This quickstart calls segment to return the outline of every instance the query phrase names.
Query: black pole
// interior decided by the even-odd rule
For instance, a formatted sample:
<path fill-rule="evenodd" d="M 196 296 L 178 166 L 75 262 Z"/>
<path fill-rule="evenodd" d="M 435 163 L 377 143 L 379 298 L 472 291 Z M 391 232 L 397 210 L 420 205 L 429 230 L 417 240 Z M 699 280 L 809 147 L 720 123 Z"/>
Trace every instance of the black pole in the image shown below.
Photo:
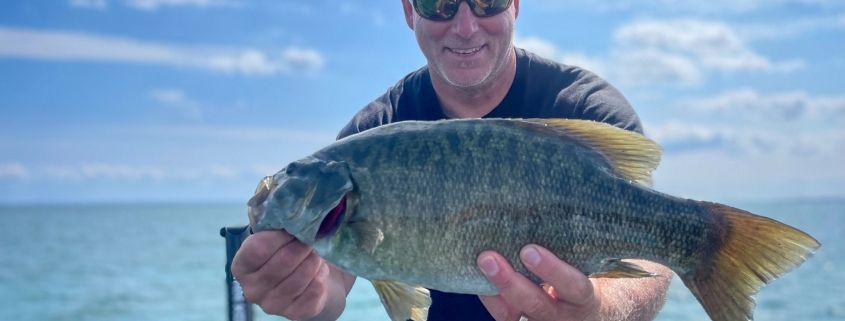
<path fill-rule="evenodd" d="M 250 235 L 249 230 L 249 226 L 244 226 L 240 227 L 225 227 L 220 229 L 220 235 L 225 238 L 226 246 L 227 261 L 225 269 L 226 273 L 226 281 L 228 290 L 227 294 L 228 308 L 228 321 L 253 321 L 254 314 L 252 304 L 245 299 L 243 295 L 243 291 L 238 281 L 235 280 L 231 272 L 231 265 L 234 258 L 243 241 Z"/>

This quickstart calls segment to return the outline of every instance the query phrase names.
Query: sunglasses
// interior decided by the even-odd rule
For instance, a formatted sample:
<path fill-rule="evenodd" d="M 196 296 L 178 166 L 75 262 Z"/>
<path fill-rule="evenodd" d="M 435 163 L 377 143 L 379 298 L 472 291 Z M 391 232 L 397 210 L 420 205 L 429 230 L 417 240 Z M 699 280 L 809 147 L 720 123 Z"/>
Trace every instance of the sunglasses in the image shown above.
<path fill-rule="evenodd" d="M 452 19 L 456 14 L 462 1 L 466 2 L 474 15 L 481 18 L 486 17 L 490 17 L 501 13 L 507 10 L 511 5 L 513 0 L 411 0 L 417 14 L 426 19 L 436 21 L 447 21 Z"/>

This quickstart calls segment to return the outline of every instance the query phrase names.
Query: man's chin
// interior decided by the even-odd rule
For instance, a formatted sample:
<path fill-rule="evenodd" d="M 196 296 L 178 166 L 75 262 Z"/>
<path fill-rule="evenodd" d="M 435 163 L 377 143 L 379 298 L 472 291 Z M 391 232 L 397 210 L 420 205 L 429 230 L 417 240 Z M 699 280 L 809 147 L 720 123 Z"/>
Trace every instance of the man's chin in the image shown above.
<path fill-rule="evenodd" d="M 448 73 L 444 74 L 444 78 L 450 85 L 458 87 L 467 88 L 475 87 L 480 85 L 484 83 L 487 78 L 489 77 L 489 73 L 474 72 L 470 73 L 450 74 Z"/>

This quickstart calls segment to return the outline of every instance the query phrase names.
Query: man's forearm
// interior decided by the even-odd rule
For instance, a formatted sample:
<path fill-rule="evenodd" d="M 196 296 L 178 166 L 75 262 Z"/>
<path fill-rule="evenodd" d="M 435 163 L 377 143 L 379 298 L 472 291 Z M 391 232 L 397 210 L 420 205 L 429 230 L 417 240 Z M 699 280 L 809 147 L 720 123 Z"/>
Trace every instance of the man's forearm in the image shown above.
<path fill-rule="evenodd" d="M 653 320 L 657 315 L 665 303 L 668 289 L 673 273 L 670 269 L 652 262 L 639 260 L 625 260 L 638 264 L 646 270 L 658 274 L 658 277 L 637 279 L 621 278 L 601 278 L 591 279 L 601 299 L 600 320 L 617 321 L 634 321 Z"/>

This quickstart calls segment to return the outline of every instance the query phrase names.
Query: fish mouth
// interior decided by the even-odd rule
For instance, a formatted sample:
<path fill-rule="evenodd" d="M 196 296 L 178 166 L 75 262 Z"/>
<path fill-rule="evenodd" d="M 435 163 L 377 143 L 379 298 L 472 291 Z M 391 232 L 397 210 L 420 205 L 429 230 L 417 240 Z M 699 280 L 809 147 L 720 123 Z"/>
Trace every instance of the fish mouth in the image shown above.
<path fill-rule="evenodd" d="M 332 236 L 336 232 L 340 225 L 343 221 L 345 217 L 347 208 L 346 203 L 347 196 L 345 194 L 339 201 L 337 205 L 330 210 L 324 217 L 317 232 L 316 237 L 318 239 Z"/>

